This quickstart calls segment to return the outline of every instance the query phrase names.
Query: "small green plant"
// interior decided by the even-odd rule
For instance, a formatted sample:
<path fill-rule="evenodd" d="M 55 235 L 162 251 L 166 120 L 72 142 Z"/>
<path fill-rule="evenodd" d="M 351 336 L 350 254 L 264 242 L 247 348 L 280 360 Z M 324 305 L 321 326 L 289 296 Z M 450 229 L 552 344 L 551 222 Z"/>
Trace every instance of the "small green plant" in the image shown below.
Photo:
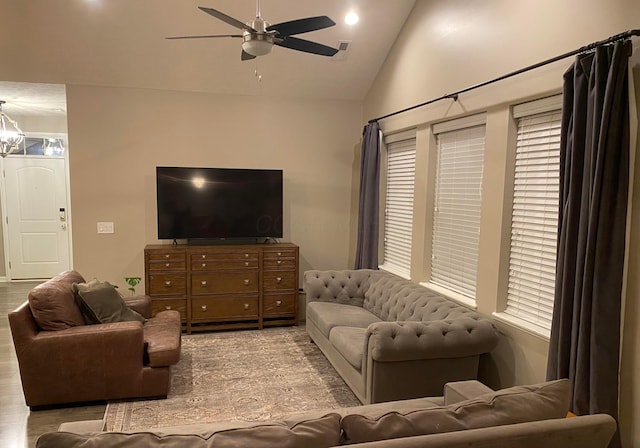
<path fill-rule="evenodd" d="M 124 277 L 125 281 L 129 286 L 128 290 L 130 291 L 132 296 L 135 295 L 135 287 L 142 281 L 141 277 Z"/>

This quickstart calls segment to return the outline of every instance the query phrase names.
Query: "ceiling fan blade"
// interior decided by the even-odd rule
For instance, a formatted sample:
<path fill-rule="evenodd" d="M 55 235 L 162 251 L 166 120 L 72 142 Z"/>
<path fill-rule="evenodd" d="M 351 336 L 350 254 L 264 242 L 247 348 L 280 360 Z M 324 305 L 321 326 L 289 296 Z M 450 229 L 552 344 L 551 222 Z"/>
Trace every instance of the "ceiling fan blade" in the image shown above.
<path fill-rule="evenodd" d="M 275 45 L 295 50 L 326 56 L 334 56 L 339 50 L 325 45 L 310 41 L 293 37 L 286 37 L 280 42 L 276 41 Z"/>
<path fill-rule="evenodd" d="M 230 34 L 226 35 L 206 35 L 184 36 L 174 36 L 164 38 L 169 40 L 176 39 L 189 39 L 210 38 L 224 38 L 228 37 L 237 38 L 241 38 L 244 36 L 240 35 L 233 35 Z"/>
<path fill-rule="evenodd" d="M 269 31 L 277 31 L 280 37 L 294 35 L 327 28 L 335 25 L 335 22 L 327 16 L 317 16 L 285 22 L 269 26 L 266 30 Z"/>
<path fill-rule="evenodd" d="M 243 50 L 242 49 L 241 58 L 242 61 L 254 59 L 257 57 L 255 56 L 250 54 Z"/>
<path fill-rule="evenodd" d="M 228 24 L 242 30 L 245 30 L 253 32 L 258 32 L 255 29 L 248 25 L 217 10 L 210 8 L 199 6 L 198 8 L 203 11 L 216 18 L 223 21 Z"/>

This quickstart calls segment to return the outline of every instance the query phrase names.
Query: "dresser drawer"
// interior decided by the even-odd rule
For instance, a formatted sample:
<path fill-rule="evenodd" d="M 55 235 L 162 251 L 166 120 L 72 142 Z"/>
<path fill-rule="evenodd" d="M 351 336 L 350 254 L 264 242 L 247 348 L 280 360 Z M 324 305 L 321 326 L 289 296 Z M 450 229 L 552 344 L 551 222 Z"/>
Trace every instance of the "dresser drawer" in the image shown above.
<path fill-rule="evenodd" d="M 201 271 L 225 269 L 258 269 L 259 265 L 258 259 L 249 259 L 245 260 L 203 260 L 191 261 L 191 271 Z"/>
<path fill-rule="evenodd" d="M 244 296 L 240 297 L 200 297 L 192 299 L 192 321 L 200 320 L 204 321 L 217 320 L 242 319 L 257 319 L 259 315 L 258 305 L 259 301 L 257 296 Z"/>
<path fill-rule="evenodd" d="M 265 317 L 277 316 L 285 314 L 291 314 L 295 313 L 295 293 L 289 294 L 266 294 L 263 298 L 263 313 Z"/>
<path fill-rule="evenodd" d="M 223 272 L 201 273 L 192 274 L 191 281 L 191 295 L 197 295 L 235 293 L 257 293 L 259 290 L 259 272 L 255 271 L 249 271 L 245 272 Z"/>
<path fill-rule="evenodd" d="M 173 252 L 170 251 L 166 252 L 151 252 L 147 254 L 149 262 L 180 262 L 184 263 L 186 260 L 186 254 L 183 252 Z"/>
<path fill-rule="evenodd" d="M 270 259 L 264 258 L 264 269 L 273 268 L 290 268 L 292 269 L 296 267 L 296 262 L 295 258 L 276 258 L 278 259 L 272 258 Z"/>
<path fill-rule="evenodd" d="M 186 294 L 186 274 L 151 274 L 149 277 L 149 295 L 153 296 L 156 295 L 168 295 L 181 296 Z"/>
<path fill-rule="evenodd" d="M 296 284 L 296 275 L 295 271 L 265 271 L 263 277 L 263 285 L 265 291 L 280 290 L 293 290 L 297 289 Z"/>
<path fill-rule="evenodd" d="M 149 261 L 148 265 L 151 272 L 164 271 L 186 271 L 186 263 L 184 259 L 181 260 L 169 260 L 153 261 Z"/>
<path fill-rule="evenodd" d="M 155 316 L 159 312 L 167 310 L 175 310 L 180 312 L 181 320 L 186 321 L 187 317 L 187 310 L 186 299 L 153 299 L 151 302 L 152 311 L 152 315 Z"/>
<path fill-rule="evenodd" d="M 262 253 L 265 260 L 269 259 L 290 258 L 296 258 L 296 251 L 293 249 L 275 249 L 273 250 L 266 250 Z"/>
<path fill-rule="evenodd" d="M 259 253 L 256 251 L 249 250 L 247 251 L 242 251 L 228 252 L 224 251 L 206 252 L 192 252 L 190 258 L 192 264 L 194 263 L 206 261 L 234 261 L 253 260 L 257 261 L 259 258 Z"/>

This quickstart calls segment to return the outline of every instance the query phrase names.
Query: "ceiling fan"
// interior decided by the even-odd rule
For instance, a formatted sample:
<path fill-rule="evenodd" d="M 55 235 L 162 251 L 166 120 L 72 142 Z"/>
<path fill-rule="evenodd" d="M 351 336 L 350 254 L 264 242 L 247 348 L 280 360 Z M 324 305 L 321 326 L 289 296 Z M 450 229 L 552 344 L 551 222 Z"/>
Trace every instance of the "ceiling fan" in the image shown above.
<path fill-rule="evenodd" d="M 271 25 L 261 17 L 260 8 L 260 0 L 257 0 L 256 17 L 251 21 L 244 23 L 215 9 L 199 6 L 198 8 L 208 14 L 236 28 L 241 29 L 243 34 L 206 35 L 166 37 L 169 39 L 189 39 L 230 37 L 243 39 L 241 56 L 241 60 L 249 60 L 269 53 L 274 45 L 314 54 L 326 56 L 332 56 L 338 53 L 337 49 L 322 44 L 291 36 L 335 26 L 335 22 L 325 15 L 294 20 Z"/>

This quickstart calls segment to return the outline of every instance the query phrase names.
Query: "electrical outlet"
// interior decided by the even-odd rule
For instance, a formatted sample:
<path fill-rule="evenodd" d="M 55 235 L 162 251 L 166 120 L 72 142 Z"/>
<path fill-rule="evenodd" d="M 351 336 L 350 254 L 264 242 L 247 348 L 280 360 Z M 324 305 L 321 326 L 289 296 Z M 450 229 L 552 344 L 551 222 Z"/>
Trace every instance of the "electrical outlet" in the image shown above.
<path fill-rule="evenodd" d="M 98 222 L 97 225 L 97 233 L 100 234 L 113 234 L 114 232 L 114 223 L 112 222 Z"/>

